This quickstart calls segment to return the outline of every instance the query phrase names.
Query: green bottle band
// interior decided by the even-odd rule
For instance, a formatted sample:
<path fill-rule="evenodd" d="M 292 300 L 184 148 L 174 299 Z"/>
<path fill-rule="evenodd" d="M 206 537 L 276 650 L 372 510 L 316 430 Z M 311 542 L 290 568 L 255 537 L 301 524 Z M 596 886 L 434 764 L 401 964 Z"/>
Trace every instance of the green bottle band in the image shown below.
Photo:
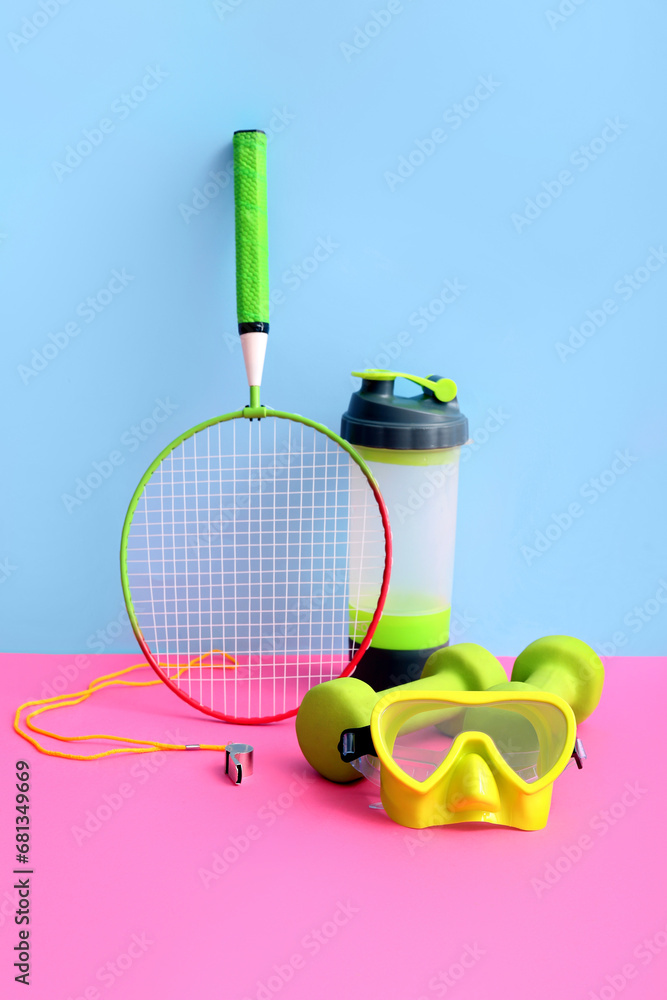
<path fill-rule="evenodd" d="M 399 449 L 382 449 L 363 446 L 356 444 L 355 448 L 365 461 L 393 465 L 428 466 L 450 464 L 458 464 L 460 453 L 460 446 L 442 449 L 407 450 Z"/>
<path fill-rule="evenodd" d="M 425 615 L 390 615 L 383 613 L 374 633 L 371 646 L 393 650 L 414 650 L 425 649 L 444 645 L 449 640 L 449 631 L 451 607 L 442 611 Z M 365 635 L 372 616 L 370 612 L 350 608 L 350 638 L 359 644 Z"/>

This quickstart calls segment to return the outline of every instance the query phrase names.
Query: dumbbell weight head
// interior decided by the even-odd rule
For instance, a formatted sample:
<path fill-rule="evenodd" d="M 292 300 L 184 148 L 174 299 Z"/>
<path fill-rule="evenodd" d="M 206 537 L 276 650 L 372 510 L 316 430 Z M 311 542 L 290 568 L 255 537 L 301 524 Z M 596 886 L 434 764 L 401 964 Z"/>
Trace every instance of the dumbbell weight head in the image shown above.
<path fill-rule="evenodd" d="M 359 771 L 341 759 L 337 749 L 343 729 L 367 726 L 378 695 L 370 685 L 353 677 L 342 677 L 325 682 L 308 689 L 296 716 L 296 734 L 302 753 L 314 769 L 329 780 L 340 783 L 348 783 L 361 777 Z"/>
<path fill-rule="evenodd" d="M 517 657 L 512 670 L 512 681 L 525 682 L 540 690 L 559 695 L 570 705 L 574 712 L 577 724 L 587 719 L 599 703 L 604 683 L 604 667 L 600 658 L 591 647 L 579 639 L 562 635 L 542 637 L 532 643 Z"/>

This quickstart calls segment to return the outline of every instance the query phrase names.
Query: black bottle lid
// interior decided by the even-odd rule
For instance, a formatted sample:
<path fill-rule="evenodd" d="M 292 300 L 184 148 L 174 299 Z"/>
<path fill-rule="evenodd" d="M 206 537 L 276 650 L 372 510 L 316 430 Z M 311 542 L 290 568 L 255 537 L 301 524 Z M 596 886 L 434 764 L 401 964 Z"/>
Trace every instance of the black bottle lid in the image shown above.
<path fill-rule="evenodd" d="M 409 375 L 381 370 L 370 369 L 352 374 L 362 377 L 362 387 L 352 394 L 348 409 L 343 415 L 341 425 L 341 436 L 353 445 L 381 449 L 413 450 L 442 449 L 463 445 L 468 439 L 468 420 L 460 411 L 456 394 L 457 390 L 455 383 L 438 375 L 432 375 L 425 379 Z M 394 382 L 397 377 L 407 378 L 421 385 L 423 392 L 410 398 L 394 395 Z"/>

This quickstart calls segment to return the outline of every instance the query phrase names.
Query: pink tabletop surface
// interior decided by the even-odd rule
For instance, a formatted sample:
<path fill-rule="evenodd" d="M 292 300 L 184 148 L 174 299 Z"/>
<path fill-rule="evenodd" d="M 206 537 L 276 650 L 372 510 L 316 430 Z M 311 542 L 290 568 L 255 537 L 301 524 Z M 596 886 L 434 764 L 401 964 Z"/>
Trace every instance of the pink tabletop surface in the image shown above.
<path fill-rule="evenodd" d="M 547 829 L 530 833 L 491 827 L 447 827 L 419 832 L 400 827 L 368 805 L 379 797 L 368 782 L 338 787 L 315 775 L 300 755 L 292 720 L 264 727 L 231 726 L 198 714 L 163 687 L 103 691 L 85 704 L 44 717 L 44 726 L 71 735 L 95 732 L 196 743 L 251 742 L 255 748 L 255 775 L 236 788 L 224 776 L 224 755 L 208 752 L 121 756 L 94 762 L 75 762 L 42 756 L 10 730 L 13 710 L 22 701 L 49 695 L 49 685 L 72 692 L 86 686 L 93 677 L 139 661 L 133 656 L 40 656 L 2 656 L 4 706 L 0 888 L 1 995 L 47 1000 L 136 1000 L 154 996 L 160 1000 L 336 1000 L 347 997 L 395 1000 L 510 998 L 517 1000 L 609 1000 L 621 993 L 630 1000 L 663 1000 L 667 995 L 667 948 L 665 726 L 667 683 L 665 659 L 607 659 L 607 683 L 599 709 L 580 729 L 589 758 L 581 772 L 571 767 L 557 780 Z M 30 992 L 14 980 L 16 890 L 13 831 L 14 761 L 27 759 L 31 777 Z"/>

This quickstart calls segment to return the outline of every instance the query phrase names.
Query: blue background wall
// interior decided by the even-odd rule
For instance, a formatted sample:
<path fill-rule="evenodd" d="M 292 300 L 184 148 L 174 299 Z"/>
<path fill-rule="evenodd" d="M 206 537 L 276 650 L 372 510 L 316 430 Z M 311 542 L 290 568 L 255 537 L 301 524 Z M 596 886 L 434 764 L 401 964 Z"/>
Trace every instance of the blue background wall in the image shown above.
<path fill-rule="evenodd" d="M 658 2 L 438 2 L 434 0 L 303 2 L 168 0 L 77 2 L 23 0 L 2 6 L 2 84 L 7 107 L 1 193 L 4 441 L 0 591 L 3 648 L 30 651 L 129 651 L 137 648 L 123 615 L 117 554 L 123 515 L 137 480 L 156 453 L 184 428 L 245 403 L 246 389 L 234 325 L 232 198 L 227 167 L 234 128 L 269 129 L 271 283 L 277 292 L 263 398 L 270 404 L 304 412 L 336 428 L 352 388 L 351 368 L 369 364 L 455 377 L 475 441 L 462 467 L 454 605 L 454 635 L 509 655 L 540 634 L 569 631 L 608 653 L 662 653 L 667 609 L 665 519 L 665 306 L 667 226 L 664 189 L 666 8 Z M 64 500 L 96 467 L 108 474 L 79 504 Z M 329 256 L 302 281 L 297 271 L 321 239 Z M 447 280 L 460 291 L 445 308 L 435 302 Z"/>

